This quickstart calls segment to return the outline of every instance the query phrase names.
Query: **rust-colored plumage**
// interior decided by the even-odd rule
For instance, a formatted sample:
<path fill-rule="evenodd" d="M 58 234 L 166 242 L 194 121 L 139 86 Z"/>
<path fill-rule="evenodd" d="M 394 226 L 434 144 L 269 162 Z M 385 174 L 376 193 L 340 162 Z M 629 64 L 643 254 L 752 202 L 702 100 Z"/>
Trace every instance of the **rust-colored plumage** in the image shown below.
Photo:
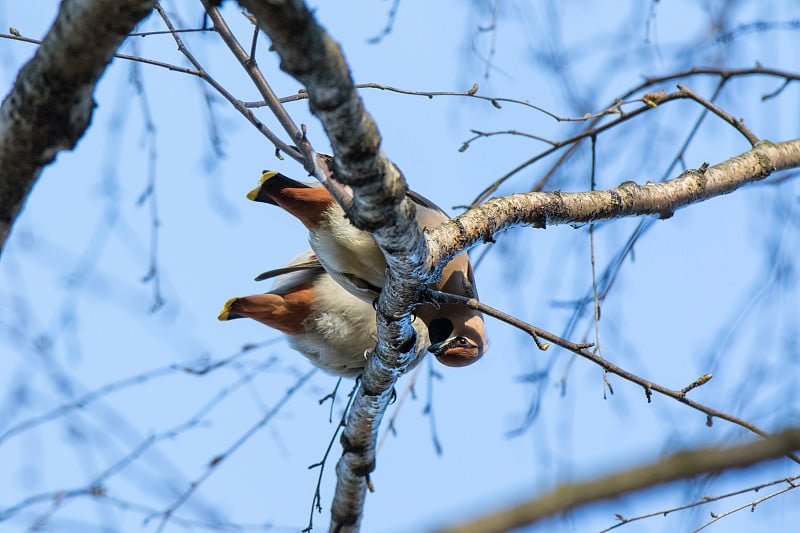
<path fill-rule="evenodd" d="M 299 182 L 276 172 L 264 172 L 259 187 L 247 194 L 250 199 L 279 206 L 300 220 L 309 231 L 309 241 L 320 262 L 329 275 L 350 293 L 367 302 L 374 302 L 384 284 L 386 262 L 383 254 L 371 234 L 351 226 L 342 209 L 324 188 Z M 444 364 L 451 366 L 465 366 L 479 359 L 488 347 L 482 314 L 461 304 L 425 305 L 417 306 L 415 313 L 428 327 L 431 345 L 429 350 Z M 433 289 L 477 299 L 477 291 L 468 255 L 464 253 L 451 260 L 444 268 L 440 280 L 432 285 Z M 446 213 L 420 195 L 409 191 L 409 197 L 415 202 L 418 222 L 422 228 L 434 228 L 449 218 Z"/>
<path fill-rule="evenodd" d="M 376 315 L 371 305 L 347 292 L 330 277 L 316 260 L 312 252 L 308 251 L 291 260 L 287 266 L 265 274 L 269 277 L 278 273 L 271 291 L 267 293 L 229 299 L 219 316 L 220 321 L 241 318 L 250 318 L 286 333 L 292 346 L 315 365 L 332 374 L 347 377 L 358 376 L 363 370 L 369 353 L 374 349 L 377 340 Z M 419 362 L 429 344 L 427 329 L 421 319 L 415 319 L 412 323 L 417 335 L 415 364 Z"/>
<path fill-rule="evenodd" d="M 250 318 L 290 335 L 298 335 L 304 332 L 303 323 L 313 310 L 314 289 L 310 283 L 296 285 L 288 293 L 267 293 L 235 298 L 228 300 L 218 318 L 222 320 L 229 320 L 239 318 Z"/>

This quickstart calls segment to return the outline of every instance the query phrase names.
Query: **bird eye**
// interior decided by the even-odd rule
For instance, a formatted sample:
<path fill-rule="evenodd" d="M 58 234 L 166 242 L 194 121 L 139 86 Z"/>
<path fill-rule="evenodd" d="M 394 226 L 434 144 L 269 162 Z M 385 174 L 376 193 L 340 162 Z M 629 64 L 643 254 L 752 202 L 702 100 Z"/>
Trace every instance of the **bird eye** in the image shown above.
<path fill-rule="evenodd" d="M 462 336 L 460 336 L 455 339 L 455 344 L 460 347 L 466 347 L 471 345 L 471 344 L 467 338 Z"/>
<path fill-rule="evenodd" d="M 453 330 L 453 324 L 448 318 L 438 318 L 430 322 L 428 327 L 429 331 L 429 337 L 432 344 L 435 344 L 446 340 L 450 335 Z"/>

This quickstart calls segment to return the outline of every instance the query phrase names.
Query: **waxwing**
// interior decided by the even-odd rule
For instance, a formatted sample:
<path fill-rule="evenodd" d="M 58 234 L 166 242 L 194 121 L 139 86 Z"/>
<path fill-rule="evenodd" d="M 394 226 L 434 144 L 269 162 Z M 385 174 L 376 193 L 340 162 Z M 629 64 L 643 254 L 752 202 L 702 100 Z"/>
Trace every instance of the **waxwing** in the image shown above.
<path fill-rule="evenodd" d="M 265 273 L 269 277 L 277 276 L 270 292 L 227 300 L 218 318 L 223 321 L 247 317 L 279 330 L 288 335 L 291 346 L 307 358 L 316 366 L 332 374 L 347 377 L 357 377 L 364 369 L 369 353 L 375 348 L 377 339 L 376 315 L 372 305 L 350 294 L 331 278 L 309 250 L 292 259 L 286 267 Z M 412 324 L 416 331 L 417 337 L 415 365 L 421 360 L 429 343 L 427 328 L 420 319 L 415 318 Z"/>
<path fill-rule="evenodd" d="M 320 262 L 333 279 L 352 294 L 368 302 L 374 301 L 384 284 L 386 262 L 382 252 L 370 233 L 358 229 L 350 223 L 342 208 L 324 187 L 299 182 L 276 172 L 264 172 L 259 186 L 248 194 L 249 199 L 279 206 L 300 220 L 310 232 L 309 241 Z M 416 306 L 414 313 L 427 325 L 431 345 L 429 350 L 446 366 L 466 366 L 480 358 L 488 346 L 482 314 L 461 304 L 425 305 Z M 478 298 L 470 260 L 464 252 L 449 262 L 444 268 L 439 282 L 430 286 L 434 289 L 471 298 Z M 417 220 L 422 228 L 433 228 L 448 219 L 448 215 L 434 204 L 417 193 L 408 190 L 408 197 L 415 203 Z"/>

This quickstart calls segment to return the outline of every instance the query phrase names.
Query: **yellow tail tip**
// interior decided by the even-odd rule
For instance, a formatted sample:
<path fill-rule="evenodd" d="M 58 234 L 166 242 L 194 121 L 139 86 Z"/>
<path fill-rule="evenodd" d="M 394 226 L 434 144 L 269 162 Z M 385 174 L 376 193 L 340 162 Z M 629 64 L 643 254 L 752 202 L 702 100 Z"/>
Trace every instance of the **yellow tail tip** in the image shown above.
<path fill-rule="evenodd" d="M 235 297 L 227 300 L 224 305 L 222 310 L 219 314 L 217 318 L 221 321 L 225 321 L 229 320 L 234 317 L 230 316 L 231 309 L 237 300 L 238 301 L 239 297 Z"/>
<path fill-rule="evenodd" d="M 249 200 L 254 201 L 256 201 L 260 190 L 260 186 L 248 192 L 246 196 Z"/>
<path fill-rule="evenodd" d="M 278 173 L 273 170 L 266 170 L 261 173 L 261 178 L 258 182 L 258 186 L 247 194 L 247 199 L 256 202 L 258 201 L 258 195 L 261 191 L 261 186 L 268 180 L 278 175 Z"/>
<path fill-rule="evenodd" d="M 267 181 L 278 174 L 278 172 L 274 171 L 262 171 L 262 175 L 259 182 L 260 185 Z"/>
<path fill-rule="evenodd" d="M 263 171 L 261 177 L 259 181 L 259 186 L 247 193 L 246 197 L 250 200 L 254 201 L 258 201 L 258 197 L 261 187 L 264 183 L 278 174 L 278 172 L 274 171 Z"/>

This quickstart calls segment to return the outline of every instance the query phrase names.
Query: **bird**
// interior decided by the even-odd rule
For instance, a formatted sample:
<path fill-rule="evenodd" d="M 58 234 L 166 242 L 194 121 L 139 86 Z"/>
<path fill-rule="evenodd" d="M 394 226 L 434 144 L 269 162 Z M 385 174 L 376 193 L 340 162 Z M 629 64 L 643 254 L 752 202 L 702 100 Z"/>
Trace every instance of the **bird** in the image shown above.
<path fill-rule="evenodd" d="M 277 205 L 301 221 L 309 232 L 309 242 L 320 263 L 332 278 L 352 294 L 368 302 L 374 302 L 385 283 L 386 260 L 381 250 L 370 233 L 358 229 L 350 223 L 342 208 L 325 188 L 318 185 L 300 182 L 275 171 L 264 171 L 258 187 L 248 193 L 247 197 L 254 201 Z M 426 324 L 431 345 L 428 349 L 439 361 L 447 366 L 461 367 L 474 363 L 483 355 L 488 345 L 482 313 L 461 304 L 419 304 L 413 312 Z M 471 264 L 467 253 L 461 253 L 444 266 L 440 280 L 431 285 L 431 289 L 477 299 L 478 296 Z M 407 191 L 407 195 L 415 204 L 417 221 L 422 228 L 432 228 L 449 219 L 448 215 L 431 201 L 412 191 Z"/>
<path fill-rule="evenodd" d="M 333 375 L 345 377 L 356 377 L 363 372 L 369 353 L 375 348 L 377 341 L 376 314 L 372 305 L 352 295 L 334 281 L 321 265 L 312 251 L 308 250 L 291 259 L 286 266 L 266 273 L 267 277 L 275 277 L 272 289 L 266 293 L 228 299 L 218 317 L 222 321 L 243 318 L 250 318 L 287 334 L 291 346 L 316 366 Z M 416 357 L 409 368 L 415 366 L 423 357 L 430 343 L 426 326 L 419 318 L 411 322 L 416 332 Z"/>

